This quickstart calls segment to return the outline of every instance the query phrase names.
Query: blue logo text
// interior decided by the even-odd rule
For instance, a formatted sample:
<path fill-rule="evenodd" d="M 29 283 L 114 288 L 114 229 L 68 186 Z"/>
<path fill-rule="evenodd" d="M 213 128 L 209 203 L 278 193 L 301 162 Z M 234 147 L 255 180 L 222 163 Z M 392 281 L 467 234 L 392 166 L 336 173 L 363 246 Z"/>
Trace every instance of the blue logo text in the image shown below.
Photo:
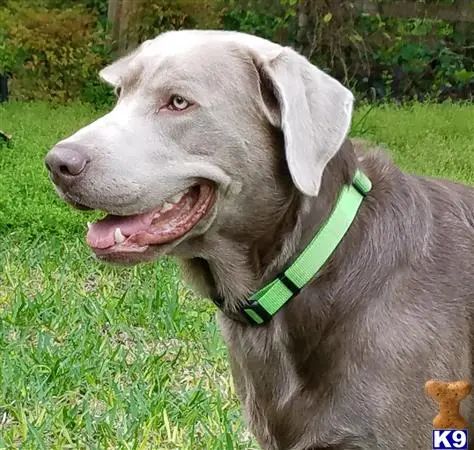
<path fill-rule="evenodd" d="M 436 429 L 432 431 L 432 450 L 438 450 L 455 449 L 468 450 L 468 430 L 456 430 Z"/>

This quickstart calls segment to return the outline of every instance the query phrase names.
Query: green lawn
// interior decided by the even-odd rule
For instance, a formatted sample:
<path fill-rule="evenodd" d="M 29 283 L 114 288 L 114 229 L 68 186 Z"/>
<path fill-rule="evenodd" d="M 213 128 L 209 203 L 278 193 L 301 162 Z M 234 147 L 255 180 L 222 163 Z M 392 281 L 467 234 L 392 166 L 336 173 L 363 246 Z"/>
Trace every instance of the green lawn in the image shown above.
<path fill-rule="evenodd" d="M 92 258 L 84 242 L 85 224 L 91 215 L 70 209 L 56 197 L 43 166 L 43 156 L 55 142 L 93 119 L 98 113 L 84 105 L 58 106 L 13 103 L 0 106 L 0 128 L 14 135 L 13 146 L 0 145 L 0 345 L 0 448 L 51 449 L 83 448 L 192 449 L 250 449 L 257 448 L 243 425 L 229 374 L 225 350 L 214 321 L 214 309 L 210 302 L 198 299 L 178 281 L 176 267 L 169 259 L 156 264 L 125 269 L 104 266 Z M 358 110 L 354 123 L 353 135 L 363 135 L 390 148 L 396 161 L 407 170 L 474 183 L 474 106 L 444 105 L 416 105 L 405 108 L 385 107 Z"/>

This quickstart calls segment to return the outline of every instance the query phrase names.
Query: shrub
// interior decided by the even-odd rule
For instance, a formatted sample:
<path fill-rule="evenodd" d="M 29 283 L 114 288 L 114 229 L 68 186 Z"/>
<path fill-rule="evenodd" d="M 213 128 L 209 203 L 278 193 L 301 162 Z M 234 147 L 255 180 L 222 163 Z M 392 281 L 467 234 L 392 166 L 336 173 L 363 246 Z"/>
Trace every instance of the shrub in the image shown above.
<path fill-rule="evenodd" d="M 99 70 L 109 57 L 109 44 L 104 32 L 97 25 L 97 15 L 80 7 L 75 7 L 62 10 L 55 9 L 20 7 L 15 4 L 10 6 L 10 15 L 3 40 L 3 44 L 7 50 L 6 54 L 15 55 L 16 65 L 13 76 L 12 91 L 14 97 L 22 99 L 43 99 L 65 101 L 80 97 L 88 87 L 92 86 Z"/>
<path fill-rule="evenodd" d="M 11 20 L 11 16 L 10 11 L 6 8 L 2 7 L 0 10 L 0 75 L 4 75 L 12 72 L 18 65 L 17 59 L 19 55 L 18 49 L 13 47 L 8 44 L 7 31 L 7 25 Z"/>
<path fill-rule="evenodd" d="M 302 0 L 175 0 L 133 0 L 133 11 L 127 21 L 129 25 L 128 34 L 120 45 L 120 50 L 133 47 L 141 41 L 154 37 L 164 31 L 186 28 L 230 29 L 251 33 L 294 47 L 305 55 L 314 63 L 347 85 L 361 96 L 380 99 L 393 98 L 399 99 L 414 98 L 421 99 L 472 98 L 474 94 L 474 50 L 472 32 L 461 32 L 452 24 L 436 20 L 387 18 L 365 15 L 357 9 L 353 0 L 326 0 L 322 2 Z M 99 81 L 97 73 L 111 58 L 112 37 L 107 37 L 107 0 L 0 0 L 8 6 L 0 8 L 0 73 L 12 72 L 14 77 L 11 89 L 13 97 L 28 99 L 50 99 L 66 101 L 72 98 L 82 99 L 100 106 L 110 104 L 113 99 L 112 90 Z"/>
<path fill-rule="evenodd" d="M 409 98 L 422 99 L 470 98 L 474 90 L 474 48 L 466 42 L 468 35 L 458 32 L 453 24 L 437 20 L 417 19 L 400 19 L 360 16 L 355 25 L 365 37 L 370 49 L 367 55 L 367 67 L 356 73 L 358 89 L 363 91 L 368 85 L 376 88 L 379 98 L 393 97 L 398 99 Z"/>
<path fill-rule="evenodd" d="M 172 2 L 168 0 L 135 0 L 136 4 L 134 14 L 130 17 L 129 22 L 134 24 L 129 28 L 128 37 L 129 41 L 136 43 L 152 38 L 163 32 L 171 30 L 177 30 L 185 28 L 221 28 L 221 0 L 201 0 L 199 3 L 194 0 L 176 0 Z"/>
<path fill-rule="evenodd" d="M 264 38 L 276 41 L 283 44 L 294 43 L 296 39 L 296 10 L 297 0 L 222 0 L 223 9 L 222 18 L 222 25 L 224 29 L 235 30 L 257 35 Z"/>

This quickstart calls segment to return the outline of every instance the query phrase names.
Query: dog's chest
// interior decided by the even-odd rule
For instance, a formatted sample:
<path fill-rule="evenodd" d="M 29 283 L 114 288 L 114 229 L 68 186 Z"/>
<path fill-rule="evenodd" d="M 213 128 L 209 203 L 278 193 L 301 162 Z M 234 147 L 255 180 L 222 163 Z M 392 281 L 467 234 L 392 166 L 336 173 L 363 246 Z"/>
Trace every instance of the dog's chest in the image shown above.
<path fill-rule="evenodd" d="M 246 420 L 263 449 L 279 449 L 283 435 L 288 433 L 293 426 L 291 423 L 282 424 L 282 413 L 289 408 L 301 386 L 299 379 L 285 352 L 278 348 L 275 342 L 268 342 L 257 344 L 252 347 L 248 339 L 227 339 L 234 383 L 241 402 Z"/>
<path fill-rule="evenodd" d="M 285 345 L 285 338 L 280 329 L 268 334 L 263 329 L 242 333 L 239 328 L 223 319 L 220 324 L 228 348 L 234 383 L 241 402 L 246 420 L 262 448 L 266 450 L 293 449 L 305 449 L 317 443 L 323 445 L 336 441 L 344 440 L 351 434 L 350 425 L 342 432 L 336 429 L 335 410 L 340 411 L 339 405 L 347 395 L 343 386 L 338 386 L 338 393 L 332 392 L 331 397 L 324 394 L 325 384 L 314 390 L 308 388 L 308 381 L 299 373 L 296 358 Z"/>

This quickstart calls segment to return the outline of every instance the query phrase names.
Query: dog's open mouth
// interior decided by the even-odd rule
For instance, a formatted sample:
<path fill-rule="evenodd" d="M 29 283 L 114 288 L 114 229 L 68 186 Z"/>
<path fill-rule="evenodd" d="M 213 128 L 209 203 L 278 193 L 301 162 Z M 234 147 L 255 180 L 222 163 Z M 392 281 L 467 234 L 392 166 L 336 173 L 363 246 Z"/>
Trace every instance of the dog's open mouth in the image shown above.
<path fill-rule="evenodd" d="M 175 195 L 163 202 L 161 206 L 151 211 L 140 214 L 126 216 L 108 215 L 103 219 L 89 225 L 87 237 L 87 242 L 96 254 L 103 255 L 119 252 L 143 252 L 151 245 L 161 245 L 168 244 L 181 238 L 197 225 L 208 212 L 214 203 L 215 198 L 213 186 L 207 183 L 199 183 Z"/>

